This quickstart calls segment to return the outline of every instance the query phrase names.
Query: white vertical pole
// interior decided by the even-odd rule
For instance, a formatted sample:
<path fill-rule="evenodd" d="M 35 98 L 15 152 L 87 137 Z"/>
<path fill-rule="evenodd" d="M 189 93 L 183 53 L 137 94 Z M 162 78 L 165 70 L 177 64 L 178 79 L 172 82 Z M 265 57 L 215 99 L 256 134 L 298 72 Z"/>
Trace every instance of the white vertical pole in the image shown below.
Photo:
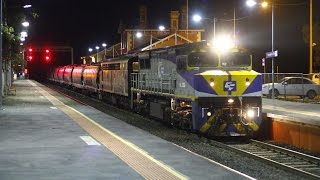
<path fill-rule="evenodd" d="M 274 50 L 274 4 L 272 1 L 272 53 Z M 274 99 L 274 58 L 272 58 L 272 99 Z"/>
<path fill-rule="evenodd" d="M 189 35 L 188 26 L 189 14 L 188 16 L 189 10 L 189 5 L 188 0 L 187 1 L 187 15 L 186 19 L 187 29 L 187 40 L 188 38 L 188 33 Z"/>
<path fill-rule="evenodd" d="M 3 90 L 3 82 L 2 77 L 3 79 L 2 68 L 2 64 L 3 60 L 2 55 L 2 40 L 3 42 L 2 36 L 3 38 L 2 33 L 2 7 L 3 3 L 2 0 L 0 0 L 0 107 L 2 110 L 3 98 L 2 100 Z"/>
<path fill-rule="evenodd" d="M 234 25 L 233 30 L 233 34 L 234 44 L 236 44 L 236 31 L 235 33 L 236 25 L 236 11 L 234 7 L 234 20 L 233 27 Z"/>

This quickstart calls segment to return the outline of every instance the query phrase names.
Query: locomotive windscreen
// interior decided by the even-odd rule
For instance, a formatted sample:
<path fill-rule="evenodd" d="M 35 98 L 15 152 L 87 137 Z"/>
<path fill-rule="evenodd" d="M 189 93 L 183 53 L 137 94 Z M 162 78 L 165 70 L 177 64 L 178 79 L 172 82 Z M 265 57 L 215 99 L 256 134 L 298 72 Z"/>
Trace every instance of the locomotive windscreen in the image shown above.
<path fill-rule="evenodd" d="M 232 53 L 229 53 L 221 57 L 221 66 L 224 67 L 246 67 L 250 66 L 251 62 L 250 56 L 246 53 L 236 52 Z"/>
<path fill-rule="evenodd" d="M 217 67 L 219 63 L 219 59 L 217 55 L 209 52 L 193 52 L 189 54 L 188 59 L 188 66 L 193 67 Z"/>

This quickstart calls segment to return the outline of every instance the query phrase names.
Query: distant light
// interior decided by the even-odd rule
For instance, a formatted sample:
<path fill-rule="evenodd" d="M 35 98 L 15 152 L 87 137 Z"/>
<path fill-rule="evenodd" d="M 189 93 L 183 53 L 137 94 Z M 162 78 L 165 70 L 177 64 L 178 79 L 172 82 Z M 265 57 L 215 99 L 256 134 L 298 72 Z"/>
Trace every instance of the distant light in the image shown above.
<path fill-rule="evenodd" d="M 318 44 L 314 43 L 313 42 L 312 46 L 316 46 Z"/>
<path fill-rule="evenodd" d="M 268 3 L 267 1 L 263 1 L 261 4 L 262 9 L 263 8 L 267 8 L 269 4 Z"/>
<path fill-rule="evenodd" d="M 29 27 L 29 22 L 25 21 L 26 22 L 22 22 L 22 25 L 25 27 Z"/>
<path fill-rule="evenodd" d="M 213 114 L 211 112 L 207 112 L 207 116 L 209 117 Z"/>
<path fill-rule="evenodd" d="M 28 36 L 27 32 L 26 31 L 22 31 L 20 34 L 21 37 L 24 38 Z"/>
<path fill-rule="evenodd" d="M 21 42 L 25 41 L 25 37 L 20 37 L 20 41 L 23 41 Z"/>
<path fill-rule="evenodd" d="M 94 50 L 91 48 L 89 48 L 88 51 L 91 52 Z"/>
<path fill-rule="evenodd" d="M 161 26 L 160 24 L 159 29 L 161 31 L 165 30 L 165 28 L 162 24 Z"/>
<path fill-rule="evenodd" d="M 254 0 L 247 0 L 246 3 L 246 4 L 248 7 L 252 7 L 256 5 L 258 3 Z"/>
<path fill-rule="evenodd" d="M 23 46 L 23 43 L 21 41 L 20 45 Z"/>
<path fill-rule="evenodd" d="M 33 6 L 31 5 L 27 4 L 29 5 L 25 5 L 22 7 L 26 9 L 27 8 L 31 8 Z"/>
<path fill-rule="evenodd" d="M 137 38 L 141 38 L 142 37 L 142 33 L 141 32 L 137 32 L 136 35 Z"/>
<path fill-rule="evenodd" d="M 201 16 L 196 14 L 196 15 L 193 16 L 193 21 L 198 22 L 199 22 L 203 19 L 202 18 Z"/>
<path fill-rule="evenodd" d="M 108 45 L 106 43 L 102 43 L 102 46 L 105 47 Z"/>
<path fill-rule="evenodd" d="M 214 82 L 210 82 L 210 86 L 213 87 L 214 87 Z"/>
<path fill-rule="evenodd" d="M 98 50 L 101 48 L 98 46 L 96 46 L 95 49 Z"/>

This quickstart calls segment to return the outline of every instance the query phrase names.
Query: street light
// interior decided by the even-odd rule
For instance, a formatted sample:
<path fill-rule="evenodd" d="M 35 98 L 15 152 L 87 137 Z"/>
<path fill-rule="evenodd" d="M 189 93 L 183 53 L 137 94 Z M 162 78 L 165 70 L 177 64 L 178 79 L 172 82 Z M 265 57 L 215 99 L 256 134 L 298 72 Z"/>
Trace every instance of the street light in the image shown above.
<path fill-rule="evenodd" d="M 154 38 L 158 40 L 162 40 L 160 39 L 159 39 L 153 36 L 151 31 L 149 36 L 148 34 L 149 37 L 150 35 L 150 42 L 149 49 L 151 50 L 152 49 L 153 39 Z M 140 32 L 138 32 L 134 35 L 138 38 L 140 38 L 144 35 Z M 162 25 L 161 25 L 157 28 L 161 31 L 164 31 L 165 29 L 166 28 Z"/>
<path fill-rule="evenodd" d="M 94 50 L 91 48 L 89 48 L 88 51 L 91 52 Z"/>
<path fill-rule="evenodd" d="M 202 19 L 206 19 L 210 20 L 210 23 L 214 22 L 213 23 L 213 39 L 215 39 L 216 33 L 216 24 L 217 20 L 214 16 L 213 20 L 212 18 L 202 18 L 200 15 L 196 14 L 194 15 L 193 16 L 193 21 L 197 23 L 198 23 L 202 21 Z"/>
<path fill-rule="evenodd" d="M 25 21 L 21 23 L 23 24 L 22 25 L 25 27 L 29 27 L 29 22 Z"/>
<path fill-rule="evenodd" d="M 97 52 L 97 63 L 98 61 L 98 53 L 100 48 L 101 47 L 97 46 L 95 48 Z"/>
<path fill-rule="evenodd" d="M 24 9 L 31 8 L 33 6 L 29 4 L 23 6 Z"/>
<path fill-rule="evenodd" d="M 246 3 L 247 6 L 252 7 L 256 5 L 258 3 L 254 0 L 247 0 Z"/>
<path fill-rule="evenodd" d="M 271 2 L 271 6 L 272 12 L 271 16 L 272 20 L 272 27 L 271 25 L 272 33 L 272 38 L 271 42 L 272 46 L 271 52 L 274 52 L 274 4 L 275 3 Z M 274 57 L 272 57 L 272 99 L 274 99 Z M 252 7 L 256 5 L 257 4 L 256 1 L 252 0 L 247 0 L 246 2 L 249 7 Z M 268 3 L 265 1 L 261 3 L 261 6 L 264 8 L 268 7 Z"/>
<path fill-rule="evenodd" d="M 106 49 L 107 44 L 106 43 L 102 43 L 102 47 L 106 48 L 104 49 L 104 58 L 106 55 Z"/>
<path fill-rule="evenodd" d="M 26 38 L 28 35 L 26 31 L 22 31 L 20 34 L 20 35 L 22 38 Z"/>

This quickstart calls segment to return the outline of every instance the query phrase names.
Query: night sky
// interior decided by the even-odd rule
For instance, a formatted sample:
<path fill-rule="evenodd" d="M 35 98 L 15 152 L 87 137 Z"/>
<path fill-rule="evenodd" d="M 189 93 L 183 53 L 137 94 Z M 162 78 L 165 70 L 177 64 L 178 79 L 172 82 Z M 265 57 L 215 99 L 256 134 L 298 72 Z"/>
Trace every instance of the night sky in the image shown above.
<path fill-rule="evenodd" d="M 102 43 L 113 44 L 120 41 L 120 36 L 117 32 L 120 20 L 124 21 L 128 28 L 135 28 L 138 24 L 139 13 L 138 9 L 139 5 L 146 4 L 148 8 L 148 19 L 150 28 L 156 28 L 160 24 L 169 27 L 169 14 L 170 10 L 178 10 L 187 0 L 119 0 L 115 1 L 97 0 L 84 1 L 76 0 L 32 0 L 31 3 L 40 16 L 31 23 L 29 32 L 28 43 L 35 44 L 54 44 L 69 45 L 75 48 L 75 61 L 80 63 L 80 56 L 88 55 L 88 47 L 93 47 Z M 204 17 L 223 19 L 233 19 L 233 9 L 236 8 L 236 18 L 241 18 L 236 23 L 236 32 L 238 41 L 241 46 L 248 48 L 253 52 L 254 58 L 254 69 L 262 73 L 261 60 L 264 56 L 264 53 L 271 50 L 271 9 L 265 10 L 258 8 L 249 9 L 245 4 L 245 0 L 189 0 L 189 28 L 209 28 L 210 23 L 206 22 L 200 24 L 196 24 L 191 21 L 191 16 L 196 13 L 200 13 Z M 279 72 L 307 72 L 309 60 L 308 44 L 303 43 L 302 26 L 309 23 L 309 0 L 281 0 L 274 10 L 275 14 L 274 40 L 275 48 L 279 50 L 279 56 L 275 62 L 279 67 Z M 217 32 L 223 31 L 233 32 L 233 22 L 229 21 L 218 21 L 216 25 Z M 320 0 L 314 0 L 314 21 L 320 22 Z M 267 72 L 270 72 L 270 62 L 267 62 Z M 283 5 L 289 3 L 291 5 Z"/>

